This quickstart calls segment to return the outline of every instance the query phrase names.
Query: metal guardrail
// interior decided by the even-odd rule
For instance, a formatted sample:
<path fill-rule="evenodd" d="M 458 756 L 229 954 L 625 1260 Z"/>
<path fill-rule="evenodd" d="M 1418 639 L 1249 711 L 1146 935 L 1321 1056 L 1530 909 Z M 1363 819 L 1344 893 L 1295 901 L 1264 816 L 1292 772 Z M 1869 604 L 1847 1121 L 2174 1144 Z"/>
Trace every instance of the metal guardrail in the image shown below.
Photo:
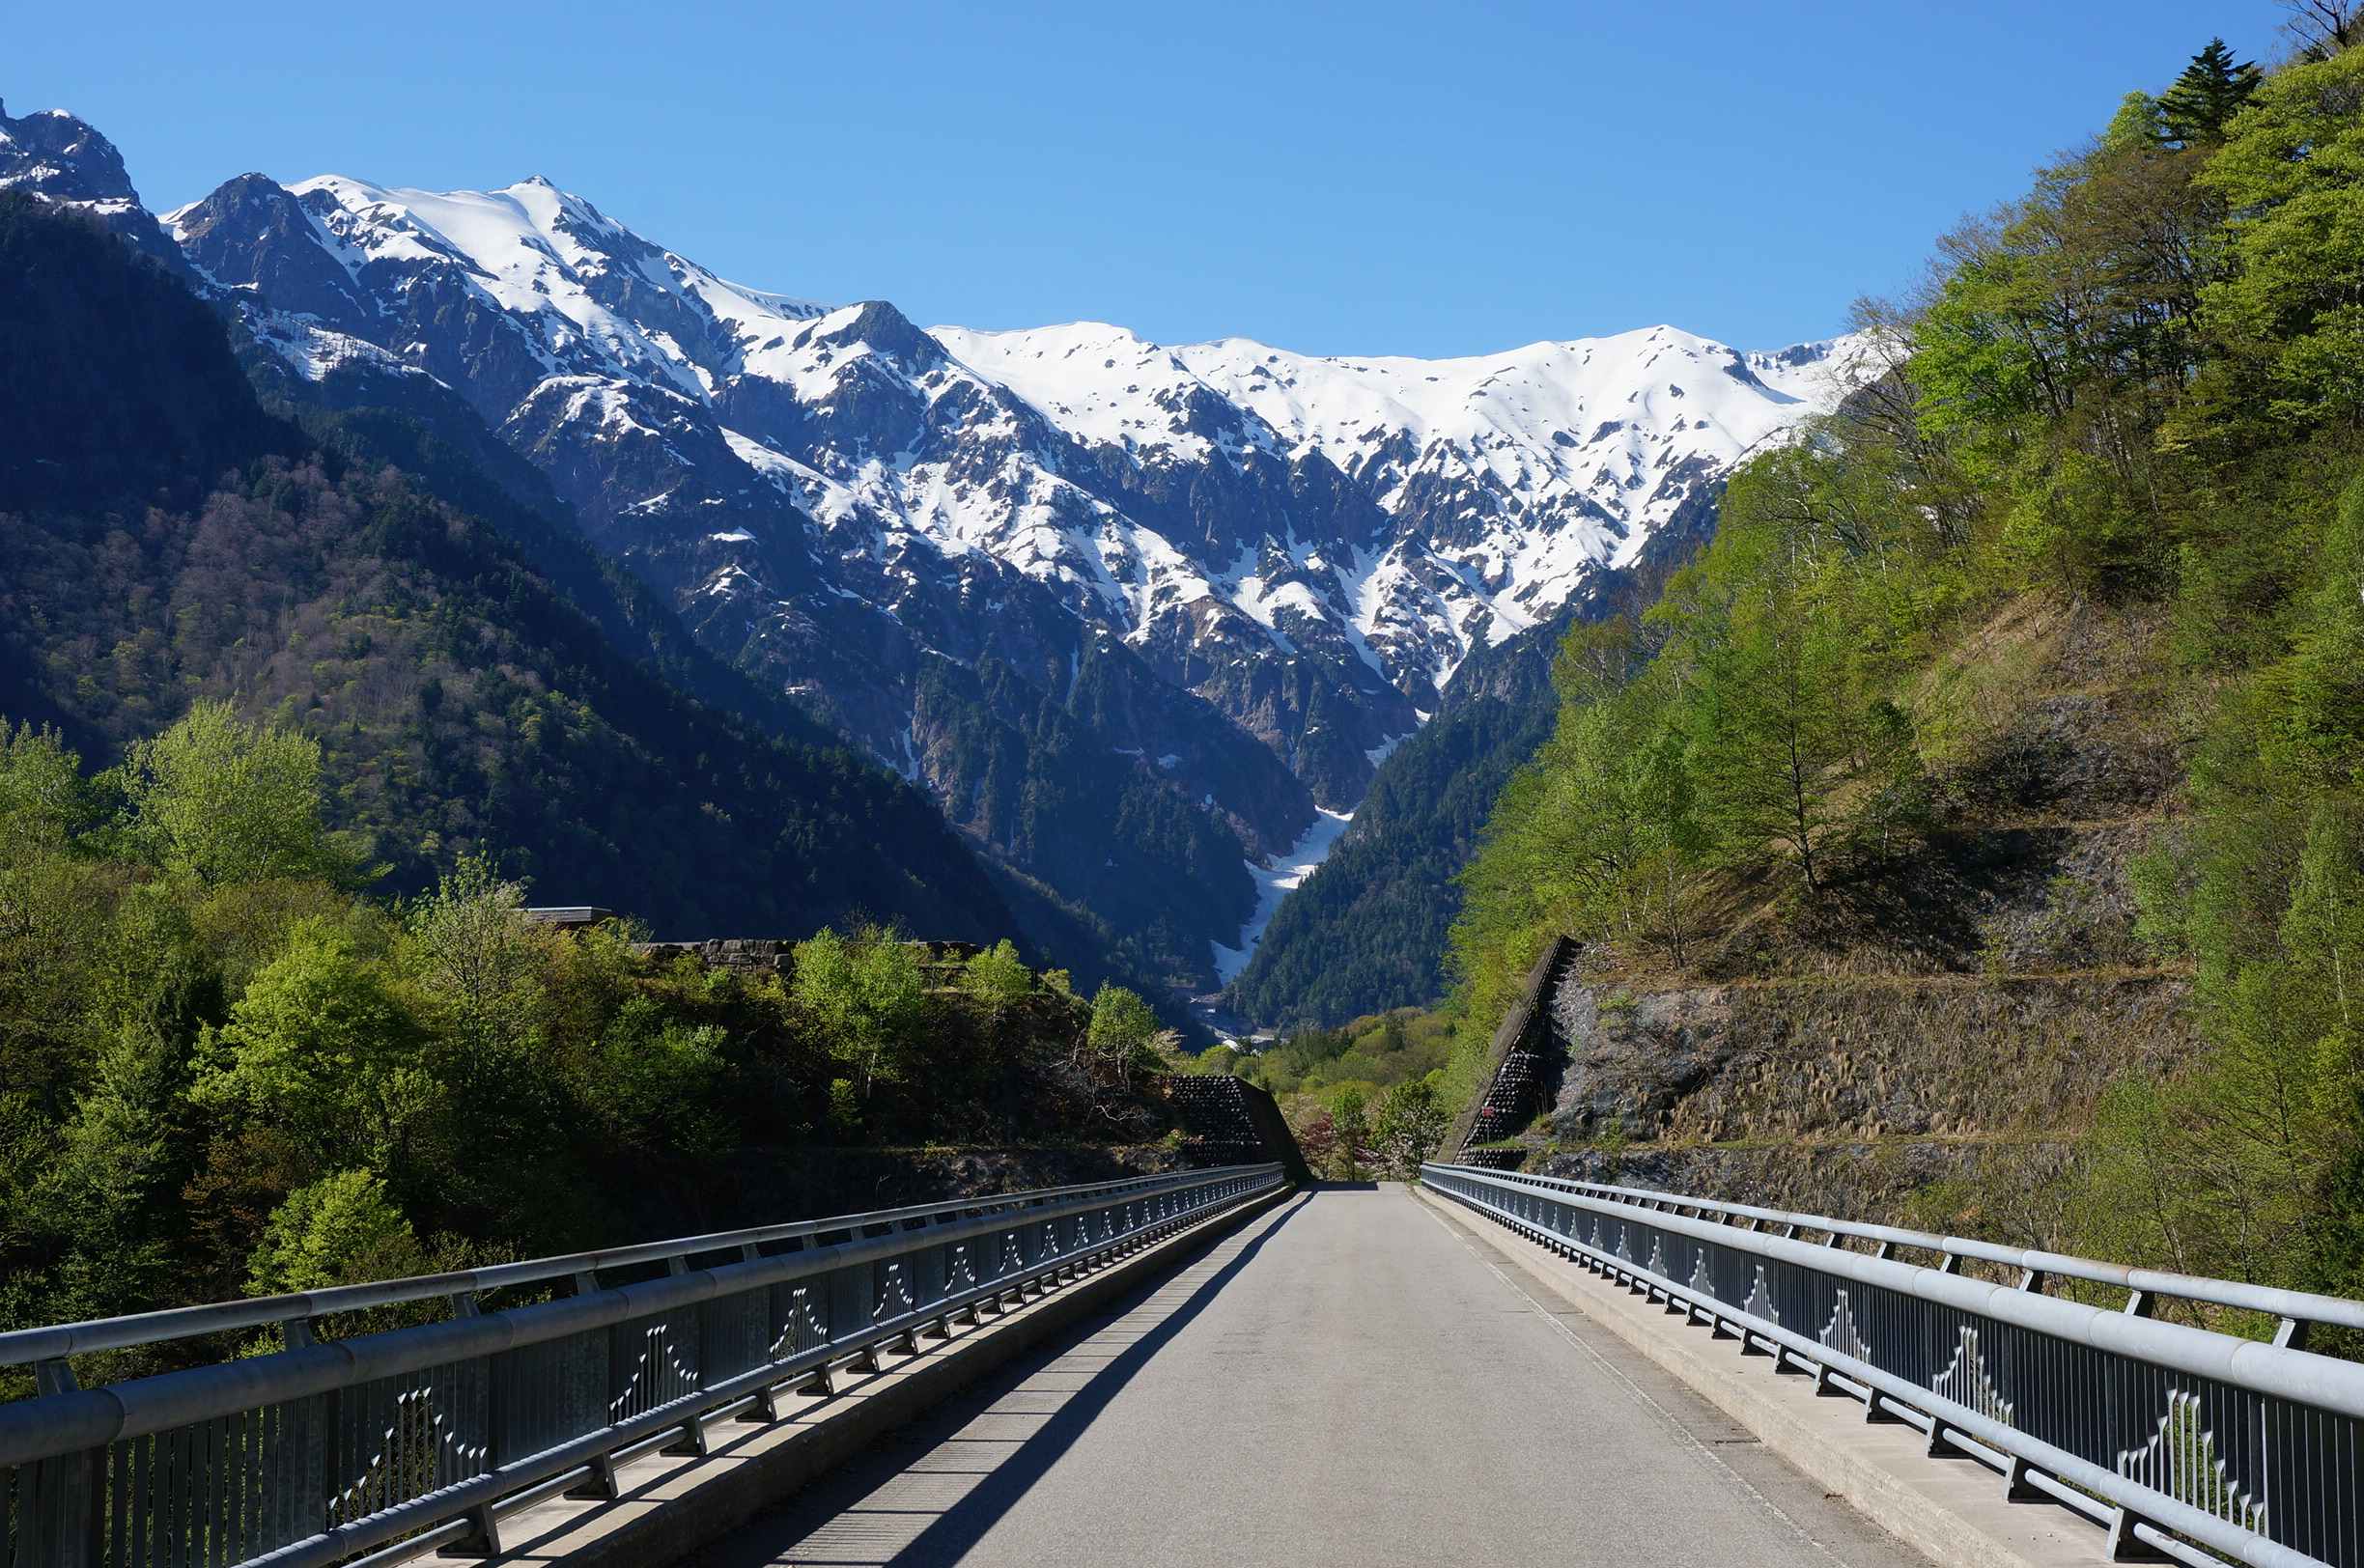
<path fill-rule="evenodd" d="M 1534 1181 L 1572 1192 L 1748 1223 L 1759 1229 L 1778 1224 L 1787 1236 L 1807 1230 L 1873 1243 L 1877 1256 L 1887 1257 L 1897 1246 L 1925 1250 L 1939 1256 L 1941 1269 L 1950 1273 L 1962 1260 L 1980 1260 L 2019 1272 L 2024 1288 L 2040 1288 L 2046 1279 L 2074 1279 L 2128 1291 L 2125 1310 L 2147 1317 L 2158 1299 L 2173 1299 L 2255 1312 L 2278 1320 L 2275 1343 L 2303 1349 L 2308 1330 L 2317 1325 L 2364 1330 L 2364 1301 L 2152 1270 L 2037 1249 L 2021 1249 L 1977 1240 L 1713 1200 L 1657 1190 L 1549 1177 L 1530 1177 Z"/>
<path fill-rule="evenodd" d="M 306 1568 L 440 1548 L 497 1551 L 500 1516 L 569 1489 L 615 1495 L 615 1465 L 657 1446 L 705 1453 L 710 1421 L 776 1418 L 784 1391 L 830 1392 L 836 1368 L 878 1369 L 880 1349 L 936 1335 L 1180 1228 L 1284 1185 L 1280 1165 L 1232 1167 L 846 1216 L 453 1274 L 0 1334 L 0 1364 L 35 1364 L 41 1393 L 0 1408 L 0 1568 Z M 66 1356 L 271 1324 L 288 1327 L 287 1350 L 90 1389 L 75 1388 Z M 451 1320 L 334 1341 L 316 1341 L 309 1325 L 319 1315 L 443 1297 L 452 1301 Z M 480 1311 L 478 1292 L 563 1278 L 573 1295 L 500 1311 Z M 602 1270 L 665 1273 L 610 1287 Z"/>
<path fill-rule="evenodd" d="M 989 1214 L 1082 1194 L 1103 1195 L 1165 1188 L 1177 1178 L 1159 1175 L 930 1203 L 691 1236 L 447 1273 L 295 1294 L 271 1296 L 0 1333 L 0 1366 L 30 1364 L 55 1378 L 66 1358 L 257 1329 L 284 1328 L 292 1344 L 309 1341 L 311 1322 L 329 1315 L 425 1301 L 451 1301 L 463 1316 L 479 1299 L 502 1288 L 563 1281 L 581 1290 L 603 1273 L 735 1253 L 746 1257 L 748 1248 L 802 1245 L 814 1238 Z"/>
<path fill-rule="evenodd" d="M 1661 1193 L 1635 1193 L 1459 1165 L 1423 1165 L 1423 1184 L 1738 1342 L 1741 1350 L 1812 1374 L 1816 1391 L 1865 1400 L 1868 1419 L 1900 1421 L 1927 1433 L 1930 1454 L 1964 1454 L 1999 1470 L 2013 1499 L 2054 1498 L 2105 1528 L 2113 1559 L 2152 1551 L 2198 1568 L 2230 1560 L 2265 1568 L 2360 1568 L 2364 1563 L 2364 1365 L 2043 1295 L 2032 1266 L 2016 1287 L 1843 1248 L 1837 1239 L 1883 1229 Z M 1736 1215 L 1829 1234 L 1820 1244 L 1733 1223 Z M 2205 1300 L 2243 1297 L 2246 1286 L 2158 1275 L 2210 1290 Z M 1928 1246 L 1922 1233 L 1898 1232 L 1878 1239 Z"/>

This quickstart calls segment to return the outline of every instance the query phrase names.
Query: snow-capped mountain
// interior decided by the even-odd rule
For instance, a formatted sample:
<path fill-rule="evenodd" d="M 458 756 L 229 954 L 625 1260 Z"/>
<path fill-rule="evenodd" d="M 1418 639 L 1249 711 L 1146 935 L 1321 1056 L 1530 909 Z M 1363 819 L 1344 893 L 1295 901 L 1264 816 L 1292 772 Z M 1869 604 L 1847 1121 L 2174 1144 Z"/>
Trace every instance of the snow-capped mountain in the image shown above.
<path fill-rule="evenodd" d="M 933 329 L 958 358 L 1011 388 L 1086 447 L 1122 453 L 1145 469 L 1198 469 L 1220 461 L 1236 466 L 1249 451 L 1335 465 L 1391 519 L 1376 548 L 1315 565 L 1330 580 L 1283 584 L 1277 594 L 1244 572 L 1212 586 L 1269 627 L 1280 604 L 1310 616 L 1336 611 L 1359 656 L 1425 710 L 1468 651 L 1546 619 L 1601 570 L 1630 565 L 1648 537 L 1707 490 L 1739 458 L 1843 392 L 1850 339 L 1749 355 L 1668 326 L 1453 360 L 1311 358 L 1241 338 L 1164 349 L 1116 326 L 1080 323 L 1001 333 Z"/>
<path fill-rule="evenodd" d="M 177 271 L 183 267 L 179 253 L 139 200 L 117 149 L 86 123 L 62 110 L 50 109 L 13 119 L 0 101 L 0 190 L 16 190 L 42 202 L 81 210 L 150 257 Z"/>
<path fill-rule="evenodd" d="M 670 595 L 700 638 L 931 787 L 950 817 L 1017 869 L 1128 936 L 1179 979 L 1208 979 L 1210 943 L 1234 946 L 1256 902 L 1243 858 L 1266 862 L 1359 800 L 1378 758 L 1421 722 L 1470 651 L 1546 619 L 1661 534 L 1703 532 L 1721 478 L 1740 457 L 1836 399 L 1850 376 L 1848 340 L 1749 354 L 1666 326 L 1454 360 L 1313 358 L 1240 339 L 1165 348 L 1097 322 L 997 333 L 917 325 L 880 300 L 830 306 L 727 281 L 537 177 L 496 191 L 426 192 L 328 175 L 286 186 L 247 174 L 163 218 L 178 250 L 296 379 L 333 405 L 403 401 L 423 386 L 457 400 L 549 479 L 586 533 Z"/>

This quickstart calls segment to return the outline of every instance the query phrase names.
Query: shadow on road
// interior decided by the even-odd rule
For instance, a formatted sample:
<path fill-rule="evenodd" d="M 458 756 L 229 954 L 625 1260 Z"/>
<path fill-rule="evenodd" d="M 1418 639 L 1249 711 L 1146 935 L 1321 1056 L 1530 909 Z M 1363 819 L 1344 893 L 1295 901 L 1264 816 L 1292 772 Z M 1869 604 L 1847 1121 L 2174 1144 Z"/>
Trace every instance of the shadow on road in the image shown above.
<path fill-rule="evenodd" d="M 1005 1369 L 950 1405 L 950 1425 L 942 1414 L 886 1442 L 740 1531 L 736 1539 L 691 1559 L 702 1568 L 744 1568 L 762 1563 L 826 1563 L 876 1568 L 909 1568 L 956 1562 L 1056 1463 L 1135 1373 L 1177 1335 L 1310 1199 L 1302 1191 L 1253 1227 L 1244 1246 L 1193 1285 L 1189 1266 Z M 1094 1368 L 1090 1346 L 1119 1332 L 1136 1315 L 1156 1320 Z M 1189 1291 L 1170 1306 L 1159 1299 L 1182 1284 Z M 1074 1378 L 1072 1389 L 1046 1385 Z"/>

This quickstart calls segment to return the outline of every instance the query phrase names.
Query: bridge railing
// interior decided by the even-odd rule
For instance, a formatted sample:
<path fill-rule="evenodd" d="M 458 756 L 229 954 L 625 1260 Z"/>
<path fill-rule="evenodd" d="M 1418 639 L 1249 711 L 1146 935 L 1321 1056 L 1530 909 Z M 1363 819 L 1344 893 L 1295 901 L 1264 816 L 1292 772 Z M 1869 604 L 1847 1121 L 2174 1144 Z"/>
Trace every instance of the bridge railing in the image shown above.
<path fill-rule="evenodd" d="M 784 1391 L 829 1392 L 837 1368 L 877 1368 L 880 1350 L 966 1322 L 1284 1184 L 1280 1165 L 1188 1172 L 835 1217 L 428 1276 L 0 1334 L 0 1364 L 33 1364 L 39 1393 L 0 1407 L 0 1568 L 311 1567 L 443 1547 L 496 1550 L 499 1516 L 570 1489 L 615 1495 L 615 1465 L 657 1446 L 704 1453 L 710 1421 L 774 1418 Z M 70 1356 L 280 1325 L 287 1349 L 93 1388 L 76 1387 Z M 448 1300 L 449 1320 L 343 1339 L 318 1339 L 312 1326 L 322 1315 Z M 484 1292 L 566 1281 L 572 1294 L 493 1312 L 479 1306 Z M 608 1285 L 603 1272 L 650 1276 Z"/>
<path fill-rule="evenodd" d="M 2124 1310 L 2147 1317 L 2160 1300 L 2176 1300 L 2257 1313 L 2276 1321 L 2275 1343 L 2303 1349 L 2310 1329 L 2322 1325 L 2364 1330 L 2364 1301 L 2138 1268 L 2111 1262 L 1903 1228 L 1719 1201 L 1651 1190 L 1548 1177 L 1525 1178 L 1569 1191 L 1764 1229 L 1778 1226 L 1784 1235 L 1819 1232 L 1832 1239 L 1859 1240 L 1872 1245 L 1875 1256 L 1888 1257 L 1899 1247 L 1929 1252 L 1949 1274 L 1967 1259 L 1987 1263 L 2016 1274 L 2023 1288 L 2040 1289 L 2047 1280 L 2076 1280 L 2127 1292 Z"/>
<path fill-rule="evenodd" d="M 1948 1239 L 1674 1195 L 1433 1163 L 1422 1167 L 1422 1184 L 1667 1305 L 1668 1310 L 1815 1379 L 1815 1390 L 1864 1400 L 1869 1420 L 1901 1421 L 1926 1434 L 1930 1454 L 1963 1454 L 2000 1470 L 2013 1498 L 2051 1498 L 2106 1528 L 2113 1557 L 2153 1551 L 2193 1566 L 2235 1561 L 2268 1568 L 2364 1568 L 2364 1365 L 2141 1315 L 2141 1293 L 2176 1281 L 2175 1295 L 2292 1313 L 2300 1322 L 2346 1322 L 2349 1302 L 2273 1292 L 2268 1305 L 2240 1284 L 2119 1270 L 2108 1281 L 2129 1286 L 2129 1310 L 2112 1310 L 2043 1294 L 2036 1258 L 2056 1274 L 2064 1261 L 2109 1272 L 2114 1266 L 1960 1243 L 1928 1267 L 1835 1246 L 1844 1235 L 1920 1247 Z M 2018 1285 L 1982 1281 L 1959 1274 L 1946 1257 L 1980 1256 L 2020 1265 Z M 1826 1235 L 1819 1244 L 1736 1220 Z"/>

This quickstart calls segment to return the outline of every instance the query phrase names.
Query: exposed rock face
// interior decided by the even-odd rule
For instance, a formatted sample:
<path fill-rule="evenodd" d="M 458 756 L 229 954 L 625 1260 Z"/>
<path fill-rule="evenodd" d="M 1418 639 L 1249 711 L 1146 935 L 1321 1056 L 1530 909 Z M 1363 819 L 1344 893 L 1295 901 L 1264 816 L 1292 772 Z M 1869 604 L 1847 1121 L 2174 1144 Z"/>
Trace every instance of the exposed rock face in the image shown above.
<path fill-rule="evenodd" d="M 187 267 L 177 246 L 164 234 L 132 186 L 117 148 L 91 126 L 69 113 L 53 109 L 13 119 L 0 102 L 0 190 L 16 190 L 45 203 L 79 210 L 128 241 L 138 251 L 184 277 Z"/>

